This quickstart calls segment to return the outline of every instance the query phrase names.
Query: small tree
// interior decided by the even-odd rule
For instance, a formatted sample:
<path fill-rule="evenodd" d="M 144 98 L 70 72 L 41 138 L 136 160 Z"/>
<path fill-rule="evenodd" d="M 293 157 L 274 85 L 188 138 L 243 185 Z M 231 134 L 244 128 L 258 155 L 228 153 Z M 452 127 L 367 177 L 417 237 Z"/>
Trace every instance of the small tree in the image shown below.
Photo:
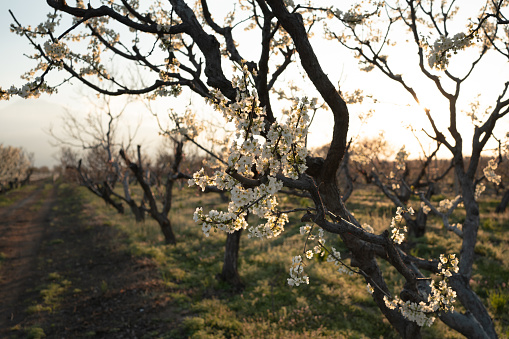
<path fill-rule="evenodd" d="M 118 131 L 118 124 L 129 102 L 116 113 L 112 111 L 109 98 L 102 96 L 101 105 L 89 100 L 95 109 L 82 120 L 68 110 L 62 117 L 63 135 L 59 135 L 50 128 L 49 133 L 54 140 L 54 145 L 61 146 L 61 161 L 65 163 L 65 168 L 71 168 L 78 173 L 80 183 L 123 215 L 124 207 L 118 199 L 125 201 L 130 207 L 137 221 L 144 220 L 143 213 L 132 198 L 130 192 L 128 178 L 124 175 L 125 169 L 120 165 L 117 153 L 121 147 L 129 147 L 136 133 L 123 141 L 119 140 Z M 84 150 L 84 158 L 77 160 L 76 155 L 71 148 Z M 124 187 L 124 196 L 115 192 L 115 187 L 120 181 Z"/>
<path fill-rule="evenodd" d="M 18 147 L 0 145 L 0 193 L 3 193 L 14 188 L 18 187 L 29 180 L 31 173 L 32 173 L 33 155 L 27 154 L 26 151 Z"/>

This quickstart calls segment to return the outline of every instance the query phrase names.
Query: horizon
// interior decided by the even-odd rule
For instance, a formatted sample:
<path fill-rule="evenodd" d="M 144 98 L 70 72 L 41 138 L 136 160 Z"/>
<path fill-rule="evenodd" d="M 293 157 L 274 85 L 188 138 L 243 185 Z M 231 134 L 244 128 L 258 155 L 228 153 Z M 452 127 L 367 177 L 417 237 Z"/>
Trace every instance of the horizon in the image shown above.
<path fill-rule="evenodd" d="M 372 102 L 349 105 L 350 117 L 349 138 L 354 137 L 362 138 L 376 135 L 381 131 L 385 131 L 386 140 L 390 143 L 395 153 L 404 144 L 411 158 L 418 158 L 422 152 L 421 147 L 407 126 L 413 125 L 428 155 L 435 147 L 421 130 L 432 131 L 422 108 L 429 108 L 441 131 L 447 131 L 447 119 L 441 112 L 444 106 L 443 100 L 437 97 L 437 90 L 418 74 L 410 71 L 416 55 L 402 43 L 396 46 L 398 52 L 394 62 L 420 93 L 421 105 L 414 104 L 409 96 L 398 84 L 385 78 L 376 69 L 372 75 L 359 71 L 359 66 L 353 57 L 337 44 L 318 37 L 314 41 L 318 50 L 328 51 L 319 55 L 320 61 L 332 80 L 337 82 L 343 92 L 351 93 L 360 88 L 365 96 L 373 95 Z M 59 93 L 49 96 L 45 94 L 39 99 L 16 99 L 0 103 L 0 143 L 24 148 L 29 152 L 35 152 L 36 165 L 52 165 L 58 161 L 51 156 L 58 151 L 50 146 L 48 136 L 44 132 L 52 123 L 55 128 L 64 109 L 70 109 L 78 116 L 85 116 L 88 112 L 86 99 L 94 94 L 75 82 L 74 86 L 60 87 Z M 34 53 L 26 39 L 8 31 L 12 18 L 6 10 L 0 14 L 0 37 L 10 48 L 0 54 L 0 63 L 9 67 L 2 67 L 2 87 L 21 84 L 19 76 L 29 70 L 32 61 L 21 55 Z M 497 93 L 496 82 L 509 78 L 509 66 L 505 63 L 496 69 L 490 68 L 496 56 L 489 56 L 488 60 L 472 76 L 469 86 L 463 86 L 462 98 L 476 98 L 481 82 L 483 95 L 490 98 L 480 102 L 482 111 Z M 175 107 L 178 112 L 190 107 L 203 119 L 218 121 L 218 116 L 201 98 L 196 101 L 196 97 L 184 90 L 180 97 L 169 100 L 159 100 L 153 104 L 160 119 L 164 121 L 168 107 Z M 155 120 L 147 113 L 142 113 L 143 105 L 137 104 L 128 109 L 128 125 L 138 116 L 144 123 L 137 139 L 156 150 L 159 129 Z M 331 112 L 321 111 L 317 115 L 308 135 L 309 148 L 319 147 L 330 142 L 333 126 Z M 21 24 L 38 24 L 48 10 L 47 4 L 35 0 L 8 4 Z M 460 108 L 464 110 L 460 117 L 459 128 L 465 141 L 463 151 L 466 156 L 470 153 L 473 127 L 466 114 L 471 103 L 464 99 Z M 372 118 L 364 125 L 359 121 L 358 115 L 374 111 Z M 293 83 L 299 76 L 284 75 L 279 84 Z M 496 134 L 505 133 L 509 128 L 509 124 L 502 122 L 497 127 Z M 450 158 L 450 153 L 443 146 L 437 155 L 441 158 Z M 468 59 L 471 52 L 459 52 L 455 57 Z M 286 105 L 276 102 L 274 106 L 282 110 Z M 485 74 L 497 74 L 487 82 Z M 298 59 L 295 65 L 297 71 L 302 72 Z M 496 149 L 493 140 L 487 148 Z M 225 11 L 224 6 L 218 6 L 217 11 Z M 34 11 L 24 11 L 29 5 Z M 299 95 L 305 92 L 303 88 Z"/>

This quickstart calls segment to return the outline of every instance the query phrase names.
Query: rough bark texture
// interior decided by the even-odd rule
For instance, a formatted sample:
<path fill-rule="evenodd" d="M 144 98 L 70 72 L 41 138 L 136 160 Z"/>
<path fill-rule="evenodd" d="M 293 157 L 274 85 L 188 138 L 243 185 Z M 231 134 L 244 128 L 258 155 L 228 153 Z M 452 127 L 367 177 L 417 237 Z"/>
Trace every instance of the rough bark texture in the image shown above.
<path fill-rule="evenodd" d="M 238 272 L 239 245 L 242 232 L 242 229 L 241 229 L 233 233 L 228 233 L 225 248 L 224 260 L 223 264 L 222 271 L 218 276 L 219 279 L 226 282 L 232 286 L 237 289 L 242 289 L 244 285 L 242 281 Z"/>
<path fill-rule="evenodd" d="M 463 226 L 463 232 L 462 245 L 460 253 L 459 274 L 454 276 L 450 280 L 451 287 L 457 292 L 458 299 L 471 315 L 475 318 L 476 322 L 471 323 L 478 325 L 477 333 L 485 332 L 487 338 L 498 338 L 493 322 L 486 308 L 483 304 L 480 299 L 470 287 L 469 282 L 471 277 L 475 255 L 474 251 L 477 240 L 477 236 L 480 223 L 479 208 L 478 204 L 474 196 L 475 189 L 474 182 L 475 171 L 465 171 L 463 164 L 463 157 L 461 153 L 461 148 L 456 148 L 454 154 L 454 167 L 456 176 L 457 176 L 464 202 L 466 217 Z M 479 157 L 473 156 L 470 161 L 469 168 L 476 167 L 477 169 Z M 463 333 L 464 329 L 459 332 Z"/>
<path fill-rule="evenodd" d="M 145 221 L 145 212 L 143 208 L 143 206 L 138 206 L 136 202 L 135 201 L 131 199 L 132 200 L 127 201 L 128 204 L 131 210 L 131 211 L 135 217 L 135 221 L 137 222 L 141 222 Z"/>
<path fill-rule="evenodd" d="M 129 168 L 135 176 L 138 182 L 142 188 L 146 199 L 148 201 L 149 207 L 148 211 L 152 218 L 157 221 L 164 236 L 165 242 L 168 244 L 176 244 L 176 239 L 172 229 L 171 223 L 168 217 L 169 207 L 166 211 L 164 207 L 162 212 L 159 211 L 156 199 L 149 184 L 144 177 L 144 172 L 141 166 L 141 147 L 138 145 L 138 154 L 139 164 L 131 162 L 123 150 L 120 151 L 120 155 L 126 162 Z"/>
<path fill-rule="evenodd" d="M 504 194 L 502 199 L 500 203 L 497 207 L 495 211 L 497 213 L 503 213 L 509 203 L 509 190 L 507 190 Z"/>
<path fill-rule="evenodd" d="M 101 198 L 108 204 L 112 206 L 116 209 L 118 213 L 123 214 L 124 212 L 124 208 L 122 204 L 122 203 L 113 200 L 112 197 L 112 192 L 108 185 L 105 184 L 101 187 L 100 192 L 102 193 Z"/>
<path fill-rule="evenodd" d="M 295 44 L 300 57 L 301 63 L 311 81 L 333 112 L 334 120 L 333 138 L 324 163 L 314 177 L 315 184 L 318 188 L 319 196 L 315 198 L 315 203 L 322 204 L 322 208 L 345 220 L 350 221 L 350 215 L 342 203 L 341 194 L 336 181 L 336 174 L 346 150 L 349 115 L 346 104 L 321 68 L 315 53 L 309 42 L 301 17 L 298 13 L 289 13 L 281 0 L 269 0 L 268 3 L 283 27 L 290 35 Z M 388 291 L 369 244 L 349 234 L 342 233 L 341 236 L 345 244 L 352 253 L 352 265 L 356 266 L 365 272 L 382 288 Z M 400 335 L 405 338 L 420 338 L 420 328 L 413 322 L 408 321 L 397 311 L 389 310 L 386 306 L 381 292 L 374 293 L 375 300 L 381 310 Z M 323 227 L 318 220 L 314 221 Z"/>

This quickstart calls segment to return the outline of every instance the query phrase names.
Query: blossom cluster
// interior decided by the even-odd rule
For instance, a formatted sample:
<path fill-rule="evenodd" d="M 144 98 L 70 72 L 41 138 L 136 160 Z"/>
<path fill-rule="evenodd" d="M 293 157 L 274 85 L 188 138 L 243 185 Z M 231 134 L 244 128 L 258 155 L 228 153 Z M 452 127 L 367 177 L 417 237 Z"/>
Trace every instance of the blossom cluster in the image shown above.
<path fill-rule="evenodd" d="M 356 9 L 351 9 L 345 12 L 338 9 L 335 9 L 331 11 L 332 14 L 339 19 L 344 23 L 349 26 L 353 29 L 356 25 L 361 24 L 362 24 L 367 17 L 367 15 L 366 14 L 362 14 L 355 10 Z"/>
<path fill-rule="evenodd" d="M 462 32 L 455 34 L 452 38 L 447 36 L 441 35 L 434 43 L 430 48 L 430 52 L 428 58 L 428 62 L 430 67 L 440 69 L 445 69 L 449 63 L 449 59 L 451 55 L 451 51 L 454 53 L 467 47 L 471 44 L 471 39 Z"/>
<path fill-rule="evenodd" d="M 331 251 L 327 257 L 327 262 L 331 262 L 335 264 L 333 265 L 338 266 L 337 272 L 342 273 L 348 273 L 349 275 L 353 275 L 353 271 L 348 269 L 344 264 L 340 262 L 341 257 L 340 252 L 339 252 L 333 247 L 331 247 Z"/>
<path fill-rule="evenodd" d="M 19 35 L 27 37 L 37 48 L 37 53 L 29 57 L 39 62 L 34 68 L 24 74 L 22 78 L 30 82 L 19 89 L 11 88 L 10 93 L 2 96 L 2 99 L 8 99 L 10 95 L 15 94 L 24 98 L 33 97 L 38 97 L 41 92 L 54 93 L 56 90 L 44 83 L 40 83 L 35 76 L 36 72 L 39 71 L 46 73 L 52 68 L 62 69 L 63 65 L 63 60 L 66 58 L 72 62 L 77 74 L 82 77 L 88 75 L 97 75 L 100 81 L 103 79 L 112 79 L 106 70 L 105 66 L 100 63 L 101 47 L 102 44 L 97 37 L 91 37 L 89 33 L 76 33 L 66 32 L 61 39 L 55 40 L 52 34 L 55 33 L 56 27 L 60 24 L 61 14 L 55 12 L 47 14 L 46 20 L 35 27 L 28 26 L 24 27 L 19 25 L 11 24 L 11 31 Z M 119 41 L 119 35 L 114 29 L 107 29 L 105 25 L 109 20 L 107 16 L 98 18 L 88 18 L 87 25 L 93 27 L 96 33 L 113 45 Z M 73 52 L 67 45 L 67 42 L 76 42 L 85 38 L 90 40 L 86 52 L 81 54 Z M 49 36 L 52 38 L 41 43 L 36 43 L 35 39 Z M 85 6 L 82 1 L 77 1 L 76 7 Z M 72 23 L 78 24 L 79 19 L 75 18 Z M 42 58 L 43 55 L 48 58 Z"/>
<path fill-rule="evenodd" d="M 390 299 L 386 296 L 383 297 L 386 307 L 393 309 L 398 309 L 405 318 L 416 323 L 420 326 L 431 326 L 435 319 L 432 315 L 438 311 L 451 312 L 454 310 L 453 304 L 456 298 L 456 293 L 447 283 L 446 279 L 452 275 L 451 270 L 456 273 L 458 272 L 458 260 L 454 254 L 446 256 L 441 253 L 440 258 L 439 269 L 442 271 L 438 274 L 443 278 L 438 281 L 430 281 L 430 292 L 428 295 L 427 302 L 421 301 L 419 303 L 408 300 L 404 301 L 397 297 Z"/>
<path fill-rule="evenodd" d="M 300 235 L 306 235 L 307 240 L 311 241 L 316 240 L 316 244 L 313 248 L 313 250 L 307 250 L 305 254 L 308 259 L 312 259 L 314 257 L 314 253 L 324 257 L 325 253 L 324 247 L 327 240 L 324 237 L 324 230 L 321 228 L 318 229 L 318 234 L 313 234 L 312 232 L 313 226 L 307 224 L 304 226 L 300 227 Z"/>
<path fill-rule="evenodd" d="M 47 13 L 47 20 L 40 23 L 37 27 L 33 28 L 30 25 L 26 27 L 18 26 L 11 24 L 10 31 L 16 34 L 21 36 L 26 35 L 31 38 L 35 38 L 39 35 L 45 34 L 52 33 L 56 30 L 55 29 L 59 24 L 61 19 L 61 15 L 54 12 Z"/>
<path fill-rule="evenodd" d="M 444 199 L 440 201 L 439 204 L 438 210 L 441 212 L 446 212 L 452 207 L 453 203 L 453 202 L 448 199 Z"/>
<path fill-rule="evenodd" d="M 9 100 L 10 96 L 17 95 L 24 99 L 31 98 L 38 98 L 43 92 L 50 93 L 55 92 L 55 89 L 48 87 L 46 83 L 41 83 L 41 78 L 37 77 L 34 82 L 29 82 L 19 88 L 12 86 L 5 92 L 5 96 L 2 96 L 2 99 Z"/>
<path fill-rule="evenodd" d="M 232 233 L 239 229 L 247 227 L 247 223 L 243 217 L 244 216 L 239 216 L 232 212 L 226 212 L 214 210 L 210 211 L 208 215 L 205 215 L 201 207 L 199 207 L 194 211 L 193 219 L 196 223 L 201 224 L 204 235 L 208 237 L 212 228 L 216 228 L 229 233 Z"/>
<path fill-rule="evenodd" d="M 494 183 L 498 185 L 501 183 L 501 176 L 495 173 L 496 168 L 497 170 L 498 164 L 495 160 L 496 159 L 490 159 L 487 167 L 483 169 L 484 174 L 487 180 Z"/>
<path fill-rule="evenodd" d="M 307 224 L 304 226 L 300 227 L 300 231 L 301 235 L 306 235 L 308 241 L 316 240 L 316 244 L 312 249 L 306 251 L 305 254 L 308 259 L 312 259 L 315 254 L 324 257 L 327 251 L 328 253 L 326 261 L 334 263 L 334 265 L 338 267 L 337 271 L 340 273 L 348 273 L 351 275 L 354 273 L 346 267 L 341 261 L 341 256 L 340 252 L 333 247 L 329 250 L 326 250 L 325 246 L 326 240 L 324 237 L 324 230 L 320 227 L 317 234 L 312 234 L 313 226 Z"/>
<path fill-rule="evenodd" d="M 155 90 L 150 94 L 145 97 L 149 100 L 153 100 L 160 97 L 167 97 L 171 96 L 176 97 L 180 95 L 182 91 L 182 89 L 180 85 L 171 85 L 173 86 L 168 86 L 160 87 Z"/>
<path fill-rule="evenodd" d="M 439 204 L 438 208 L 439 212 L 445 213 L 449 210 L 455 205 L 459 203 L 457 202 L 461 199 L 462 199 L 461 195 L 457 195 L 454 200 L 444 199 L 439 202 Z"/>
<path fill-rule="evenodd" d="M 440 261 L 438 265 L 438 268 L 440 271 L 439 275 L 443 275 L 444 277 L 448 277 L 452 276 L 452 275 L 451 271 L 455 273 L 458 273 L 459 269 L 458 264 L 459 262 L 454 253 L 447 256 L 443 254 L 440 254 Z"/>
<path fill-rule="evenodd" d="M 61 61 L 65 56 L 69 54 L 69 49 L 67 46 L 62 40 L 54 42 L 49 40 L 44 43 L 44 49 L 47 55 L 52 59 L 56 61 Z"/>
<path fill-rule="evenodd" d="M 431 209 L 425 202 L 421 202 L 421 208 L 424 214 L 428 214 L 431 210 Z"/>
<path fill-rule="evenodd" d="M 185 136 L 192 139 L 196 137 L 203 128 L 197 122 L 195 114 L 191 110 L 187 109 L 183 115 L 179 115 L 171 108 L 169 115 L 170 118 L 176 126 L 169 132 L 177 135 Z"/>
<path fill-rule="evenodd" d="M 483 182 L 479 182 L 476 186 L 474 194 L 475 199 L 477 200 L 485 190 L 486 188 L 486 187 Z"/>
<path fill-rule="evenodd" d="M 201 208 L 197 208 L 194 214 L 194 221 L 201 225 L 204 233 L 207 237 L 212 228 L 216 228 L 229 233 L 232 233 L 240 229 L 248 229 L 249 234 L 248 237 L 271 238 L 276 237 L 284 230 L 284 226 L 288 220 L 288 216 L 283 213 L 278 213 L 274 210 L 278 205 L 275 195 L 282 187 L 282 183 L 269 175 L 267 183 L 265 183 L 253 188 L 245 188 L 236 180 L 222 171 L 218 171 L 211 177 L 205 175 L 203 168 L 201 170 L 193 174 L 193 179 L 188 180 L 190 185 L 196 185 L 205 190 L 206 186 L 211 185 L 215 186 L 220 189 L 229 190 L 231 193 L 231 200 L 228 206 L 228 211 L 222 211 L 212 210 L 206 215 Z M 248 227 L 245 217 L 249 211 L 258 216 L 267 220 L 267 222 L 254 226 Z"/>
<path fill-rule="evenodd" d="M 406 210 L 401 207 L 397 207 L 396 215 L 392 218 L 390 226 L 391 230 L 391 239 L 397 244 L 401 244 L 404 240 L 405 236 L 402 232 L 407 232 L 407 226 L 401 226 L 401 223 L 403 219 L 403 214 L 409 212 L 412 216 L 414 213 L 414 211 L 412 207 L 410 207 Z"/>
<path fill-rule="evenodd" d="M 427 304 L 421 301 L 422 302 L 417 303 L 409 301 L 404 302 L 398 296 L 391 300 L 386 296 L 384 296 L 383 299 L 387 308 L 394 310 L 394 309 L 398 309 L 405 318 L 416 323 L 420 326 L 431 326 L 436 318 L 427 314 L 436 311 Z"/>
<path fill-rule="evenodd" d="M 403 146 L 398 152 L 396 156 L 396 168 L 399 170 L 404 170 L 406 167 L 406 160 L 408 159 L 409 153 L 405 150 L 405 146 Z"/>
<path fill-rule="evenodd" d="M 264 120 L 266 110 L 260 106 L 256 91 L 250 92 L 247 87 L 247 80 L 243 77 L 234 77 L 232 85 L 238 89 L 236 100 L 232 103 L 228 102 L 224 96 L 218 92 L 214 93 L 216 98 L 212 103 L 216 109 L 222 111 L 225 118 L 228 122 L 234 123 L 237 131 L 236 138 L 232 144 L 229 151 L 228 165 L 239 173 L 246 176 L 250 175 L 251 166 L 255 165 L 259 172 L 268 172 L 269 175 L 274 176 L 279 173 L 294 179 L 306 170 L 305 159 L 307 155 L 307 149 L 305 145 L 305 139 L 308 131 L 309 119 L 308 109 L 313 109 L 316 102 L 304 98 L 293 105 L 289 111 L 284 112 L 286 119 L 282 123 L 274 122 L 266 132 Z M 262 131 L 266 135 L 261 138 Z"/>
<path fill-rule="evenodd" d="M 284 229 L 288 216 L 275 210 L 278 204 L 275 195 L 283 186 L 282 182 L 275 177 L 281 174 L 296 180 L 306 169 L 305 160 L 307 153 L 305 143 L 309 122 L 308 110 L 314 107 L 315 101 L 310 101 L 306 98 L 297 101 L 289 111 L 284 112 L 284 122 L 275 122 L 267 127 L 265 123 L 265 108 L 260 105 L 256 91 L 249 88 L 250 75 L 247 66 L 242 66 L 242 75 L 233 77 L 232 84 L 237 90 L 236 100 L 230 102 L 218 91 L 214 93 L 214 98 L 209 100 L 216 110 L 221 111 L 227 122 L 234 124 L 237 132 L 228 149 L 227 167 L 217 171 L 210 177 L 206 175 L 203 169 L 194 174 L 188 184 L 200 186 L 203 190 L 208 185 L 213 185 L 220 189 L 231 191 L 231 198 L 227 212 L 211 211 L 207 216 L 202 209 L 196 209 L 194 217 L 196 222 L 200 224 L 207 235 L 212 226 L 230 233 L 242 228 L 249 230 L 249 237 L 270 238 L 278 236 Z M 248 228 L 245 218 L 248 212 L 266 220 L 266 222 Z M 257 185 L 244 185 L 241 178 L 248 180 L 255 181 Z"/>
<path fill-rule="evenodd" d="M 298 286 L 305 283 L 305 284 L 309 284 L 309 277 L 305 275 L 304 274 L 302 257 L 299 255 L 292 258 L 292 265 L 290 268 L 290 278 L 287 279 L 288 283 L 288 285 L 293 286 Z"/>

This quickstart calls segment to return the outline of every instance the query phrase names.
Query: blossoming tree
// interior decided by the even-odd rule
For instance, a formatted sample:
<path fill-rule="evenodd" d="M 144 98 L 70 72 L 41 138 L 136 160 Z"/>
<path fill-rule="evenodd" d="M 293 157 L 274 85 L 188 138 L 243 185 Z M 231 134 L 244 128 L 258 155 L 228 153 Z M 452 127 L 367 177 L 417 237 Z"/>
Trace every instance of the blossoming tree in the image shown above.
<path fill-rule="evenodd" d="M 33 155 L 27 153 L 26 151 L 18 147 L 0 145 L 0 193 L 3 193 L 20 185 L 29 181 L 32 170 L 33 159 Z"/>
<path fill-rule="evenodd" d="M 465 79 L 446 74 L 456 85 L 456 92 L 448 93 L 442 85 L 441 78 L 425 67 L 424 46 L 416 26 L 427 16 L 438 27 L 434 12 L 426 9 L 424 2 L 407 0 L 404 7 L 371 3 L 351 9 L 317 8 L 310 4 L 300 5 L 288 0 L 254 0 L 240 3 L 241 19 L 236 20 L 237 11 L 230 12 L 223 25 L 214 19 L 205 0 L 200 1 L 194 9 L 185 0 L 152 1 L 150 5 L 133 0 L 85 2 L 79 0 L 71 5 L 61 0 L 46 0 L 54 11 L 45 22 L 35 28 L 25 27 L 16 21 L 12 30 L 27 38 L 36 50 L 35 58 L 40 61 L 36 68 L 26 74 L 27 85 L 0 91 L 3 99 L 15 95 L 27 97 L 55 91 L 56 86 L 45 81 L 47 73 L 56 70 L 65 71 L 68 76 L 64 82 L 75 79 L 100 93 L 108 95 L 136 94 L 145 95 L 150 99 L 178 95 L 184 87 L 203 97 L 237 129 L 236 139 L 228 146 L 228 161 L 211 176 L 202 171 L 195 173 L 191 183 L 203 187 L 211 184 L 231 192 L 231 200 L 226 211 L 196 209 L 194 217 L 206 235 L 214 228 L 230 233 L 244 228 L 252 238 L 275 238 L 283 232 L 289 213 L 300 213 L 302 221 L 308 223 L 300 229 L 307 239 L 292 260 L 288 285 L 296 286 L 310 282 L 304 271 L 305 259 L 327 254 L 327 261 L 338 266 L 340 272 L 356 273 L 365 280 L 376 304 L 402 337 L 420 338 L 420 327 L 432 324 L 436 316 L 455 330 L 472 337 L 496 337 L 492 321 L 484 306 L 467 284 L 472 271 L 473 256 L 480 211 L 474 196 L 474 176 L 478 158 L 497 121 L 507 113 L 509 99 L 504 99 L 509 84 L 505 85 L 492 114 L 475 132 L 473 159 L 467 170 L 463 168 L 462 140 L 455 124 L 455 106 L 460 85 Z M 347 104 L 322 68 L 310 40 L 310 31 L 321 20 L 341 20 L 358 47 L 353 47 L 371 64 L 402 85 L 416 98 L 415 91 L 398 75 L 394 74 L 369 38 L 362 40 L 356 31 L 380 14 L 394 12 L 408 25 L 417 44 L 421 68 L 451 103 L 451 132 L 457 145 L 451 144 L 435 126 L 431 113 L 427 111 L 436 139 L 453 152 L 467 214 L 462 235 L 463 244 L 460 260 L 451 252 L 434 259 L 415 258 L 398 247 L 404 239 L 403 213 L 413 213 L 411 208 L 399 208 L 387 230 L 380 234 L 371 233 L 369 227 L 363 227 L 344 206 L 337 183 L 336 174 L 346 150 L 349 115 Z M 274 92 L 280 91 L 278 80 L 297 57 L 307 79 L 332 113 L 334 122 L 331 144 L 325 157 L 310 157 L 305 148 L 311 113 L 316 109 L 317 98 L 293 98 L 281 112 L 276 109 Z M 449 37 L 446 30 L 433 46 L 430 61 L 433 67 L 446 68 L 448 54 L 471 43 L 470 34 Z M 133 86 L 110 74 L 111 63 L 103 59 L 108 55 L 114 55 L 125 63 L 123 67 L 138 68 L 153 76 L 151 84 Z M 313 203 L 312 208 L 279 211 L 276 195 L 283 187 L 305 191 Z M 397 270 L 405 280 L 404 288 L 399 292 L 389 290 L 376 258 L 385 260 Z M 338 235 L 350 252 L 351 259 L 349 265 L 335 249 L 325 243 L 324 232 Z M 236 28 L 243 27 L 258 34 L 259 50 L 237 48 L 239 44 L 253 44 L 240 38 Z M 503 19 L 497 10 L 482 17 L 477 32 L 487 23 Z M 249 212 L 265 220 L 258 225 L 248 225 L 246 217 Z M 452 304 L 457 295 L 467 312 L 456 312 Z M 222 67 L 228 58 L 236 70 L 232 76 Z M 63 25 L 60 17 L 65 14 L 71 16 L 72 22 Z M 497 39 L 498 35 L 489 34 L 489 38 Z M 422 269 L 432 273 L 425 276 Z M 373 54 L 364 56 L 366 50 Z"/>
<path fill-rule="evenodd" d="M 377 69 L 404 88 L 419 105 L 419 91 L 413 88 L 414 79 L 398 74 L 398 65 L 391 63 L 391 55 L 383 55 L 390 52 L 392 33 L 399 24 L 410 32 L 409 38 L 418 56 L 414 67 L 432 84 L 447 103 L 449 119 L 448 136 L 438 127 L 435 121 L 437 115 L 428 108 L 423 107 L 423 112 L 428 118 L 432 132 L 428 135 L 434 140 L 444 145 L 452 155 L 455 175 L 459 183 L 461 194 L 452 201 L 444 200 L 437 209 L 420 193 L 424 209 L 429 210 L 442 217 L 445 227 L 459 237 L 462 245 L 461 249 L 459 274 L 450 279 L 451 284 L 458 294 L 459 299 L 471 313 L 482 329 L 478 336 L 496 337 L 490 317 L 468 285 L 474 258 L 474 251 L 480 220 L 477 198 L 482 191 L 482 185 L 476 176 L 481 158 L 481 153 L 492 136 L 496 125 L 509 111 L 509 101 L 507 94 L 509 83 L 501 81 L 499 95 L 483 115 L 478 111 L 473 112 L 474 129 L 469 163 L 465 165 L 464 156 L 464 141 L 458 125 L 462 90 L 474 71 L 490 53 L 501 54 L 507 58 L 507 20 L 503 13 L 508 5 L 506 1 L 486 2 L 476 20 L 471 19 L 469 25 L 453 35 L 454 19 L 458 9 L 454 1 L 443 1 L 439 4 L 433 1 L 404 1 L 406 2 L 385 3 L 383 12 L 378 12 L 385 17 L 386 26 L 381 30 L 379 26 L 366 36 L 364 30 L 373 22 L 369 15 L 361 12 L 356 7 L 347 13 L 333 12 L 334 16 L 343 24 L 344 29 L 337 32 L 332 29 L 327 31 L 328 36 L 355 52 L 365 65 L 364 70 Z M 449 226 L 448 219 L 452 212 L 461 202 L 465 207 L 465 220 L 460 231 L 457 224 Z M 462 60 L 464 67 L 450 68 L 453 64 L 453 55 L 461 52 L 468 48 L 471 55 Z M 486 179 L 494 182 L 500 179 L 494 172 L 496 164 L 492 161 L 484 171 Z M 471 332 L 458 331 L 471 336 Z"/>

